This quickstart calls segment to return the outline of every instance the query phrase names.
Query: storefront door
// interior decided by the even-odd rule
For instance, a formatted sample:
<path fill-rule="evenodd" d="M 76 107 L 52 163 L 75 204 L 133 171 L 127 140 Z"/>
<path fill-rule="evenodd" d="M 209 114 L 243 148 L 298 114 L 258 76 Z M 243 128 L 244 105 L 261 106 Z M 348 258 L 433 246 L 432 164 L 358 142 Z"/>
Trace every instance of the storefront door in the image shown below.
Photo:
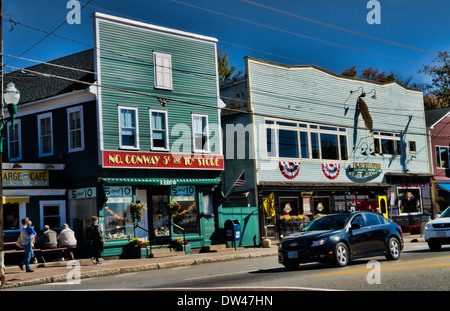
<path fill-rule="evenodd" d="M 138 226 L 136 229 L 136 238 L 142 238 L 146 240 L 148 240 L 150 235 L 149 231 L 148 220 L 148 209 L 144 211 L 143 215 L 140 220 L 137 220 L 137 224 Z M 136 189 L 136 203 L 143 203 L 147 205 L 148 208 L 147 195 L 147 191 L 144 189 Z"/>

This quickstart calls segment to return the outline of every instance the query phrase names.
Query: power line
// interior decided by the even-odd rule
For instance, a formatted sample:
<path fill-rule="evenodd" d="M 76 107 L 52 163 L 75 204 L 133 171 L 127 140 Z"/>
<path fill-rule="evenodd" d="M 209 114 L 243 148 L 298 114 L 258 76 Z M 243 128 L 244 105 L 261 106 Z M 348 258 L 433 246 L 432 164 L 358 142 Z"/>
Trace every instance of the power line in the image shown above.
<path fill-rule="evenodd" d="M 438 53 L 414 47 L 399 43 L 388 40 L 357 32 L 333 25 L 325 23 L 312 19 L 291 13 L 274 8 L 247 0 L 241 0 L 241 1 L 249 4 L 267 9 L 273 11 L 286 15 L 313 23 L 317 24 L 337 30 L 345 32 L 370 39 L 389 44 L 416 51 L 434 55 L 438 55 Z"/>
<path fill-rule="evenodd" d="M 392 56 L 381 54 L 374 52 L 364 50 L 332 42 L 301 34 L 286 30 L 251 21 L 219 12 L 197 6 L 176 0 L 170 0 L 170 1 L 187 6 L 200 10 L 240 21 L 273 30 L 303 38 L 308 39 L 327 44 L 337 46 L 343 48 L 374 55 L 392 59 L 400 61 L 405 62 L 416 64 L 423 66 L 424 64 L 413 61 L 407 60 Z"/>

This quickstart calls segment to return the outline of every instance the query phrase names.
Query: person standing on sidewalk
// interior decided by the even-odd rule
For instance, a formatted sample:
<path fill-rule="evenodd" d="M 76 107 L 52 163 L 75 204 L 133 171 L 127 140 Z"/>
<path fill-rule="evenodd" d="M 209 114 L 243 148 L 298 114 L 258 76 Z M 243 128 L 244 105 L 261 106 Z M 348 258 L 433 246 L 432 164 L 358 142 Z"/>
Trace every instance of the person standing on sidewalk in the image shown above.
<path fill-rule="evenodd" d="M 32 231 L 28 229 L 29 223 L 29 219 L 30 218 L 26 217 L 21 220 L 23 226 L 22 226 L 20 234 L 20 242 L 24 250 L 25 257 L 23 261 L 19 264 L 20 269 L 23 270 L 23 266 L 27 267 L 26 268 L 26 272 L 34 272 L 30 267 L 30 260 L 34 257 L 33 246 L 33 241 L 35 234 L 33 234 L 34 230 Z"/>
<path fill-rule="evenodd" d="M 104 248 L 103 248 L 105 241 L 103 237 L 103 231 L 99 224 L 98 223 L 98 217 L 96 216 L 92 216 L 92 220 L 93 222 L 89 230 L 89 236 L 91 241 L 91 245 L 93 246 L 95 250 L 94 257 L 92 257 L 92 262 L 97 265 L 101 264 L 100 258 Z"/>

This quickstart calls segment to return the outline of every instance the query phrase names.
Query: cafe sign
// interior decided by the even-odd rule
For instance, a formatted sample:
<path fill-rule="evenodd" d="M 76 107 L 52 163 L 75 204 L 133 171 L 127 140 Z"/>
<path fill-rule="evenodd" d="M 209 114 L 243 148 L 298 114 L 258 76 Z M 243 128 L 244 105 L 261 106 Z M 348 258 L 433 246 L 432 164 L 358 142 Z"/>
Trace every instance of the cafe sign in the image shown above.
<path fill-rule="evenodd" d="M 356 173 L 380 173 L 382 172 L 381 165 L 380 163 L 374 163 L 358 162 L 354 162 L 352 168 L 351 166 L 350 170 Z"/>
<path fill-rule="evenodd" d="M 223 161 L 223 156 L 213 155 L 203 155 L 181 154 L 161 153 L 139 152 L 117 151 L 103 151 L 102 156 L 103 161 L 102 166 L 105 168 L 148 168 L 171 169 L 194 169 L 217 170 L 223 170 L 224 166 Z"/>
<path fill-rule="evenodd" d="M 23 186 L 27 187 L 42 186 L 49 186 L 49 175 L 47 170 L 2 170 L 2 183 L 4 187 L 10 187 Z"/>

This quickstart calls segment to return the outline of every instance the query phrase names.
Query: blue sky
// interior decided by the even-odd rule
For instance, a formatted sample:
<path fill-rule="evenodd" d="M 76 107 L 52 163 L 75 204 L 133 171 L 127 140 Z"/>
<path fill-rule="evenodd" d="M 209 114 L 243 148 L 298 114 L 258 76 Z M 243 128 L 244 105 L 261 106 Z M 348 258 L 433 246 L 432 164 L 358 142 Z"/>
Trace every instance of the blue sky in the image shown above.
<path fill-rule="evenodd" d="M 3 36 L 4 54 L 17 56 L 29 49 L 22 57 L 40 61 L 46 61 L 87 49 L 93 44 L 93 28 L 91 16 L 95 11 L 213 37 L 219 40 L 218 46 L 229 52 L 230 60 L 240 68 L 244 67 L 243 57 L 250 56 L 288 64 L 313 64 L 340 74 L 349 66 L 356 65 L 360 72 L 363 68 L 375 67 L 388 73 L 392 71 L 404 77 L 412 76 L 416 82 L 425 82 L 429 79 L 423 74 L 418 73 L 423 64 L 430 64 L 438 51 L 450 51 L 450 17 L 450 0 L 380 0 L 381 24 L 370 24 L 365 20 L 371 9 L 365 8 L 369 0 L 129 0 L 79 0 L 81 6 L 87 4 L 82 10 L 79 24 L 63 24 L 70 9 L 66 8 L 68 0 L 3 0 Z M 4 56 L 4 64 L 17 67 L 27 67 L 36 63 L 14 59 Z M 50 32 L 61 25 L 54 33 L 66 39 L 50 36 L 36 45 L 47 34 L 41 31 Z M 21 24 L 12 24 L 10 18 Z M 305 17 L 318 23 L 305 20 Z M 69 39 L 84 43 L 80 44 Z"/>

